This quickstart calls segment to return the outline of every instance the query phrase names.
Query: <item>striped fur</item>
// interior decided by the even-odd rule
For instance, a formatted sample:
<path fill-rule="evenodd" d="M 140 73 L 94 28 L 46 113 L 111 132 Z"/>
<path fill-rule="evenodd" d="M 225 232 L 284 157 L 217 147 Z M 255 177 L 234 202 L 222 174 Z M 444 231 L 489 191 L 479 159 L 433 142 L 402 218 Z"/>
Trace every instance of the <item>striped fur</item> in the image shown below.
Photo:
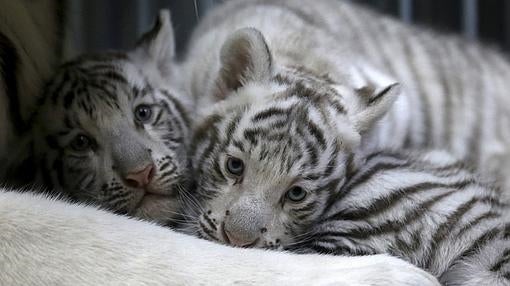
<path fill-rule="evenodd" d="M 191 211 L 197 218 L 193 230 L 205 238 L 241 247 L 285 248 L 304 247 L 301 242 L 308 241 L 322 215 L 331 211 L 329 205 L 343 204 L 346 199 L 366 200 L 368 205 L 379 198 L 388 183 L 372 182 L 373 193 L 356 192 L 355 178 L 372 178 L 380 168 L 395 172 L 407 167 L 407 173 L 394 174 L 392 185 L 402 181 L 403 188 L 418 181 L 411 190 L 397 189 L 393 201 L 406 203 L 394 205 L 383 199 L 374 207 L 404 209 L 409 213 L 391 213 L 388 224 L 381 226 L 384 235 L 365 236 L 378 231 L 370 221 L 355 221 L 361 225 L 354 242 L 340 236 L 354 227 L 352 222 L 341 225 L 339 238 L 318 236 L 317 243 L 339 242 L 338 253 L 357 254 L 389 252 L 429 270 L 448 285 L 508 285 L 506 255 L 495 251 L 508 245 L 499 195 L 470 172 L 448 159 L 449 155 L 433 153 L 417 158 L 387 154 L 372 156 L 368 161 L 381 157 L 391 161 L 374 169 L 365 170 L 360 155 L 371 149 L 385 147 L 441 147 L 452 150 L 454 156 L 476 165 L 483 173 L 497 179 L 505 172 L 507 106 L 503 81 L 509 63 L 496 52 L 452 38 L 410 28 L 361 8 L 336 1 L 283 1 L 249 0 L 228 2 L 208 15 L 196 31 L 190 46 L 187 65 L 190 92 L 198 101 L 202 116 L 194 137 L 192 164 L 197 180 L 196 193 L 199 205 Z M 379 214 L 370 207 L 362 209 L 359 201 L 350 201 L 350 214 L 369 217 Z M 402 95 L 394 102 L 390 98 L 397 93 L 392 76 L 403 82 Z M 305 191 L 304 198 L 292 201 L 292 192 L 297 186 Z M 444 60 L 439 56 L 443 47 L 449 48 Z M 492 66 L 481 61 L 486 58 L 497 63 Z"/>
<path fill-rule="evenodd" d="M 65 193 L 78 200 L 96 203 L 110 210 L 156 220 L 167 220 L 173 217 L 178 204 L 177 189 L 185 183 L 187 160 L 185 155 L 190 125 L 188 114 L 190 105 L 180 90 L 175 88 L 178 76 L 173 65 L 174 48 L 173 35 L 168 12 L 161 13 L 153 29 L 142 37 L 136 49 L 128 53 L 109 53 L 93 56 L 85 56 L 63 65 L 47 86 L 34 120 L 34 159 L 40 172 L 39 177 L 47 188 Z M 152 179 L 149 185 L 143 188 L 129 183 L 125 177 L 152 164 L 155 166 L 151 175 Z M 148 107 L 152 115 L 147 122 L 138 121 L 135 112 L 140 105 Z M 72 144 L 79 144 L 84 135 L 88 145 L 82 150 Z"/>
<path fill-rule="evenodd" d="M 190 68 L 189 76 L 194 82 L 190 84 L 192 93 L 203 102 L 202 106 L 207 106 L 214 98 L 214 94 L 208 91 L 218 69 L 217 52 L 227 35 L 237 29 L 248 26 L 259 29 L 267 39 L 269 48 L 276 56 L 279 65 L 303 66 L 317 75 L 326 75 L 338 81 L 338 70 L 348 72 L 352 65 L 357 66 L 360 58 L 373 69 L 393 77 L 402 84 L 402 94 L 397 100 L 390 111 L 363 139 L 363 145 L 369 150 L 375 147 L 390 148 L 445 148 L 461 159 L 477 166 L 479 172 L 506 187 L 510 165 L 508 167 L 510 135 L 508 127 L 510 121 L 509 98 L 507 94 L 510 65 L 507 59 L 495 50 L 465 41 L 459 38 L 409 26 L 356 5 L 335 0 L 320 0 L 311 5 L 305 0 L 285 0 L 281 1 L 260 0 L 228 1 L 205 17 L 194 35 L 189 54 Z"/>
<path fill-rule="evenodd" d="M 366 81 L 366 86 L 356 88 L 336 83 L 327 77 L 315 76 L 304 68 L 279 68 L 272 65 L 279 60 L 266 49 L 264 39 L 258 31 L 249 28 L 238 31 L 227 40 L 222 50 L 236 52 L 224 54 L 224 67 L 219 76 L 216 92 L 225 99 L 220 101 L 198 121 L 192 145 L 192 166 L 197 185 L 195 194 L 200 202 L 197 225 L 199 234 L 210 239 L 233 243 L 226 236 L 227 232 L 243 241 L 259 246 L 276 246 L 283 242 L 273 238 L 259 239 L 261 231 L 271 233 L 274 228 L 289 233 L 299 233 L 303 227 L 317 218 L 314 213 L 320 214 L 322 205 L 329 199 L 332 187 L 341 184 L 353 162 L 354 150 L 359 147 L 360 133 L 381 116 L 398 94 L 398 85 L 391 83 L 385 86 Z M 286 193 L 294 187 L 300 187 L 306 190 L 309 198 L 299 203 L 292 203 L 285 199 Z M 237 176 L 230 174 L 227 168 L 230 158 L 236 158 L 244 163 L 244 174 Z M 231 55 L 238 56 L 249 62 L 253 58 L 266 60 L 248 63 L 249 70 L 237 69 Z M 242 77 L 241 85 L 235 91 L 228 91 L 232 84 L 238 84 L 237 76 Z M 264 78 L 263 83 L 251 82 L 251 77 Z"/>
<path fill-rule="evenodd" d="M 362 135 L 381 117 L 388 111 L 399 93 L 399 85 L 373 68 L 362 59 L 344 50 L 332 34 L 304 25 L 295 14 L 288 15 L 272 7 L 261 6 L 256 9 L 260 14 L 245 9 L 214 22 L 215 12 L 211 12 L 212 18 L 206 18 L 192 41 L 184 69 L 187 75 L 189 92 L 196 98 L 199 110 L 190 157 L 197 186 L 195 193 L 200 206 L 190 206 L 189 211 L 199 219 L 190 230 L 208 238 L 225 242 L 232 242 L 225 234 L 238 235 L 236 244 L 260 246 L 284 244 L 276 238 L 258 239 L 262 231 L 270 234 L 269 227 L 290 233 L 299 233 L 302 227 L 317 218 L 299 212 L 305 210 L 310 214 L 316 209 L 320 213 L 320 204 L 312 205 L 308 203 L 315 200 L 324 202 L 329 197 L 330 187 L 341 183 L 352 164 L 355 152 L 360 146 Z M 287 192 L 294 187 L 301 187 L 307 191 L 309 198 L 301 203 L 289 203 L 285 198 Z M 226 167 L 231 157 L 242 160 L 245 166 L 245 173 L 236 177 L 228 174 Z M 338 50 L 340 54 L 331 54 L 330 50 Z M 258 28 L 241 28 L 251 26 Z"/>
<path fill-rule="evenodd" d="M 435 275 L 445 285 L 510 285 L 510 236 L 508 215 L 505 213 L 509 206 L 500 202 L 497 192 L 446 152 L 431 151 L 426 153 L 380 152 L 369 154 L 361 166 L 338 191 L 320 219 L 314 226 L 299 235 L 288 245 L 295 249 L 341 255 L 364 255 L 380 253 L 387 253 L 404 259 Z"/>

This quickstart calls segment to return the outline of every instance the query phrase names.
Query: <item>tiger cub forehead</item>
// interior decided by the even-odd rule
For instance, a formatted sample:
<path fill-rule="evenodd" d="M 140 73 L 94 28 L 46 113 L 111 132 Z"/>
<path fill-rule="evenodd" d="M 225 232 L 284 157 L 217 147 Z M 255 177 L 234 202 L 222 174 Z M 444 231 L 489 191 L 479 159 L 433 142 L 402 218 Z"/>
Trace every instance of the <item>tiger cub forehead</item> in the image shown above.
<path fill-rule="evenodd" d="M 132 120 L 132 106 L 141 101 L 152 103 L 171 97 L 177 98 L 184 109 L 189 110 L 191 105 L 191 100 L 180 91 L 177 84 L 172 84 L 172 79 L 162 80 L 161 75 L 149 76 L 156 73 L 152 72 L 147 68 L 143 70 L 130 55 L 123 53 L 107 53 L 103 54 L 83 56 L 62 66 L 52 80 L 47 86 L 41 101 L 40 116 L 52 118 L 64 116 L 69 121 L 68 115 L 74 114 L 78 117 L 80 122 L 96 123 L 100 125 L 110 123 L 109 120 Z"/>
<path fill-rule="evenodd" d="M 261 82 L 250 82 L 231 93 L 228 99 L 220 101 L 199 111 L 200 117 L 197 121 L 197 131 L 209 125 L 213 119 L 218 119 L 217 124 L 226 131 L 224 139 L 233 136 L 239 136 L 245 129 L 250 127 L 261 129 L 266 125 L 276 128 L 285 126 L 290 133 L 297 128 L 312 129 L 311 125 L 329 126 L 331 130 L 322 140 L 330 141 L 338 138 L 345 147 L 358 145 L 360 138 L 359 134 L 350 123 L 346 103 L 354 92 L 352 88 L 327 82 L 323 79 L 318 80 L 314 74 L 307 74 L 298 68 L 287 68 L 280 73 L 276 73 L 270 80 Z M 236 133 L 232 134 L 232 125 L 236 124 Z M 195 132 L 196 136 L 200 137 L 200 132 Z"/>

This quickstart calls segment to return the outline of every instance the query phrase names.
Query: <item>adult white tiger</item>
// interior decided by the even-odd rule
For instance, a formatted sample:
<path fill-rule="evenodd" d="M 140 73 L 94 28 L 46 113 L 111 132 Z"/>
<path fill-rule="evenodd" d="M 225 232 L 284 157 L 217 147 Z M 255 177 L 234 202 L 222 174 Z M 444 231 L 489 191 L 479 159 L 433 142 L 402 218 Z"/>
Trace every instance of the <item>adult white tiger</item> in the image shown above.
<path fill-rule="evenodd" d="M 64 193 L 77 200 L 93 202 L 113 211 L 165 222 L 173 217 L 178 204 L 177 189 L 186 183 L 186 151 L 190 121 L 191 101 L 175 86 L 179 78 L 174 61 L 174 38 L 168 11 L 162 11 L 153 29 L 143 36 L 133 51 L 126 53 L 115 52 L 81 57 L 62 66 L 46 87 L 33 120 L 33 156 L 38 173 L 36 181 L 43 182 L 48 189 Z"/>
<path fill-rule="evenodd" d="M 425 272 L 399 259 L 381 255 L 353 258 L 313 255 L 296 255 L 252 249 L 237 249 L 217 244 L 175 232 L 152 224 L 105 212 L 89 207 L 72 204 L 29 193 L 7 192 L 0 188 L 0 285 L 81 285 L 251 285 L 334 285 L 347 286 L 360 285 L 390 286 L 439 285 L 435 279 Z"/>

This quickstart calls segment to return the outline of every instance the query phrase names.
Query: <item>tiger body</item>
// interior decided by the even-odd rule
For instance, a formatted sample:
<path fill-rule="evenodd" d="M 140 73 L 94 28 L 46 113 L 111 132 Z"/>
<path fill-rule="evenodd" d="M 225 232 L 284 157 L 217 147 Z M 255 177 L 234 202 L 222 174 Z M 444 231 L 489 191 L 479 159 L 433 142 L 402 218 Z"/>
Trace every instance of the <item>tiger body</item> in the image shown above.
<path fill-rule="evenodd" d="M 478 176 L 465 167 L 463 163 L 444 151 L 416 152 L 393 152 L 383 151 L 369 154 L 360 166 L 337 192 L 318 221 L 289 244 L 294 249 L 341 255 L 364 255 L 380 253 L 387 253 L 402 258 L 431 273 L 444 285 L 510 285 L 510 226 L 506 210 L 508 206 L 500 201 L 498 193 Z"/>
<path fill-rule="evenodd" d="M 504 127 L 508 114 L 502 89 L 489 82 L 488 75 L 497 74 L 496 82 L 502 85 L 506 61 L 494 51 L 468 44 L 456 53 L 453 48 L 466 43 L 459 39 L 433 35 L 425 31 L 404 27 L 394 21 L 346 4 L 329 1 L 317 1 L 311 6 L 304 1 L 274 1 L 230 1 L 206 16 L 193 37 L 186 65 L 189 91 L 196 99 L 200 116 L 196 124 L 191 153 L 192 168 L 197 180 L 195 194 L 199 205 L 188 210 L 196 219 L 189 231 L 208 239 L 235 246 L 279 249 L 300 246 L 308 238 L 330 204 L 343 203 L 338 196 L 351 178 L 367 163 L 363 155 L 374 149 L 411 147 L 415 148 L 436 147 L 450 149 L 454 156 L 475 165 L 486 175 L 501 169 L 503 175 L 507 139 Z M 393 197 L 409 203 L 394 207 L 410 210 L 431 198 L 425 192 L 437 200 L 425 217 L 416 216 L 408 231 L 403 224 L 404 237 L 398 237 L 391 228 L 388 234 L 346 245 L 354 249 L 350 254 L 391 252 L 429 270 L 450 285 L 507 285 L 507 253 L 496 255 L 495 251 L 508 245 L 499 194 L 465 169 L 452 167 L 452 173 L 436 174 L 445 164 L 433 168 L 418 160 L 424 166 L 393 178 L 403 185 L 423 180 L 425 189 L 408 195 L 399 193 Z M 373 41 L 359 26 L 354 34 L 348 23 L 367 23 L 371 29 L 384 24 L 384 33 L 406 42 L 402 48 L 397 40 L 387 44 Z M 431 58 L 419 44 L 425 38 L 452 53 L 457 55 L 439 64 L 437 55 Z M 484 76 L 478 77 L 467 68 L 476 63 L 483 67 Z M 387 59 L 391 51 L 404 51 L 390 64 Z M 479 56 L 478 61 L 461 59 L 464 52 Z M 494 68 L 481 61 L 485 55 L 498 63 Z M 378 193 L 366 196 L 359 197 L 371 201 L 379 198 Z M 464 67 L 462 76 L 450 71 L 459 66 Z M 412 242 L 421 232 L 426 232 L 423 246 L 420 239 Z M 445 230 L 448 226 L 461 237 L 452 237 Z M 433 68 L 441 69 L 442 78 L 434 77 Z M 429 243 L 437 243 L 439 251 L 431 251 Z M 477 92 L 468 88 L 473 84 L 481 89 Z M 436 229 L 438 237 L 426 237 Z M 362 225 L 370 231 L 370 225 L 362 220 Z M 470 229 L 470 222 L 481 228 Z M 430 171 L 425 174 L 409 174 L 421 171 Z M 337 17 L 352 12 L 350 17 Z"/>
<path fill-rule="evenodd" d="M 208 106 L 214 93 L 206 89 L 211 86 L 211 78 L 218 69 L 216 52 L 228 33 L 243 27 L 256 27 L 267 38 L 271 51 L 276 54 L 275 59 L 280 65 L 305 67 L 314 75 L 325 75 L 337 80 L 336 69 L 348 72 L 350 65 L 369 65 L 371 69 L 389 76 L 402 84 L 402 92 L 389 112 L 362 137 L 363 148 L 367 150 L 378 148 L 446 148 L 456 156 L 476 166 L 481 174 L 498 182 L 505 188 L 507 175 L 510 171 L 508 165 L 510 134 L 507 130 L 510 115 L 507 82 L 510 72 L 510 66 L 505 56 L 493 49 L 465 41 L 460 38 L 410 26 L 353 4 L 332 0 L 315 1 L 313 6 L 304 0 L 292 1 L 247 0 L 243 1 L 228 1 L 205 17 L 195 33 L 190 48 L 190 61 L 197 59 L 194 70 L 188 77 L 194 80 L 191 91 L 199 100 L 199 106 Z M 315 50 L 324 53 L 323 57 L 316 57 Z"/>

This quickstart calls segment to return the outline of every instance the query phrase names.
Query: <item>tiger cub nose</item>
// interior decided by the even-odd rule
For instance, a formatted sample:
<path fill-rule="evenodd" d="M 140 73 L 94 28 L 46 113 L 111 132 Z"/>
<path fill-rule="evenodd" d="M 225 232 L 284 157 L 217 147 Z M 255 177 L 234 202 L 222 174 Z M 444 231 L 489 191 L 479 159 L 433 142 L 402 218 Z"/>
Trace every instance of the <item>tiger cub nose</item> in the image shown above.
<path fill-rule="evenodd" d="M 127 174 L 124 179 L 127 185 L 131 187 L 140 188 L 146 187 L 151 181 L 154 175 L 154 164 L 150 164 L 141 170 L 133 172 Z"/>
<path fill-rule="evenodd" d="M 258 242 L 259 237 L 252 237 L 233 233 L 229 231 L 223 227 L 223 234 L 226 239 L 226 242 L 231 245 L 239 247 L 250 247 L 254 245 Z"/>

